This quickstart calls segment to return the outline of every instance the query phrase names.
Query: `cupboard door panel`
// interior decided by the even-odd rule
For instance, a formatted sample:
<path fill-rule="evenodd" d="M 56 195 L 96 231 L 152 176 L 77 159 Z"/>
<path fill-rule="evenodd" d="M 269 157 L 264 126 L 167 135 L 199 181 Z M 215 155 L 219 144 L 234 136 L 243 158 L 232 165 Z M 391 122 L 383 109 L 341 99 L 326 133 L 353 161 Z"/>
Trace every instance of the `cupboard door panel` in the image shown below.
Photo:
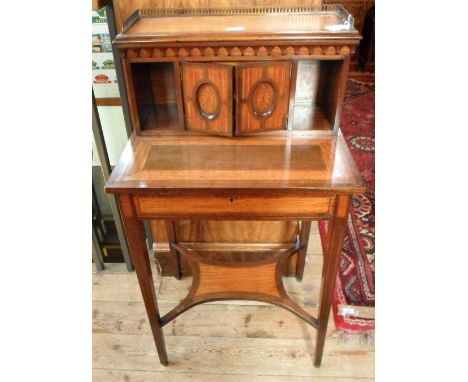
<path fill-rule="evenodd" d="M 236 95 L 237 99 L 236 104 L 237 112 L 236 131 L 237 135 L 244 135 L 266 131 L 283 130 L 287 129 L 287 122 L 289 101 L 290 83 L 290 63 L 286 61 L 282 62 L 240 64 L 236 65 Z"/>
<path fill-rule="evenodd" d="M 182 63 L 182 72 L 183 95 L 186 118 L 186 130 L 202 132 L 209 134 L 228 136 L 232 136 L 232 111 L 233 105 L 232 66 L 228 65 L 208 63 Z"/>

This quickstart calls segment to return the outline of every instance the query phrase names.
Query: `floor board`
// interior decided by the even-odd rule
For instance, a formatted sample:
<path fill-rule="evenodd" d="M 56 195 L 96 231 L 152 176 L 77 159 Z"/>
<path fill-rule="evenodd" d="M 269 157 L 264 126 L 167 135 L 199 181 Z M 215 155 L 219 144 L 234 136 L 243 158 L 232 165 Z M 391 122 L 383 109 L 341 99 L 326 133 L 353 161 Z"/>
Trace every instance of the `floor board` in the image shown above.
<path fill-rule="evenodd" d="M 159 364 L 135 273 L 127 273 L 123 264 L 106 264 L 106 271 L 93 274 L 93 381 L 100 381 L 202 381 L 206 382 L 217 381 L 267 381 L 290 382 L 374 381 L 374 335 L 337 332 L 332 319 L 330 320 L 322 365 L 319 369 L 313 366 L 313 353 L 315 341 L 315 330 L 290 313 L 278 307 L 258 302 L 240 301 L 227 301 L 204 304 L 187 311 L 164 328 L 170 365 L 166 367 Z M 321 274 L 322 259 L 320 247 L 312 245 L 308 252 L 303 282 L 299 283 L 293 278 L 285 278 L 285 287 L 289 295 L 310 314 L 316 314 Z M 155 275 L 155 282 L 162 313 L 169 311 L 185 294 L 190 286 L 191 278 L 177 281 L 173 278 L 160 279 Z M 318 232 L 314 226 L 310 236 L 316 243 Z"/>
<path fill-rule="evenodd" d="M 344 382 L 348 381 L 357 382 L 370 382 L 374 380 L 370 378 L 354 378 L 350 379 L 346 377 L 342 378 L 338 377 L 302 377 L 288 376 L 268 375 L 260 376 L 256 375 L 254 380 L 252 375 L 209 373 L 176 373 L 167 371 L 159 372 L 150 372 L 138 370 L 130 370 L 126 371 L 103 369 L 93 369 L 93 380 L 105 382 L 152 382 L 156 381 L 173 382 L 184 382 L 188 381 L 197 382 L 217 382 L 221 381 L 228 382 L 317 382 Z"/>

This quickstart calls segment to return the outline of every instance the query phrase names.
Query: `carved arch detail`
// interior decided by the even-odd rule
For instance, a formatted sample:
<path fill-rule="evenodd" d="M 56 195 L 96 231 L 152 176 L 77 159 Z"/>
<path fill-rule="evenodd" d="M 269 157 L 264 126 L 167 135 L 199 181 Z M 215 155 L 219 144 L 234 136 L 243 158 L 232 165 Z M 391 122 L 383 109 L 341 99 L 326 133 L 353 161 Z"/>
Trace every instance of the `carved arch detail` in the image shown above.
<path fill-rule="evenodd" d="M 342 45 L 337 46 L 331 45 L 300 45 L 294 46 L 290 45 L 278 46 L 268 46 L 258 45 L 260 46 L 230 47 L 221 46 L 205 47 L 194 46 L 192 47 L 178 47 L 136 48 L 122 49 L 121 52 L 122 57 L 133 58 L 148 58 L 152 57 L 156 58 L 169 57 L 167 58 L 188 57 L 230 57 L 251 56 L 264 57 L 293 56 L 297 55 L 304 56 L 336 55 L 341 56 L 349 55 L 354 53 L 354 46 Z"/>

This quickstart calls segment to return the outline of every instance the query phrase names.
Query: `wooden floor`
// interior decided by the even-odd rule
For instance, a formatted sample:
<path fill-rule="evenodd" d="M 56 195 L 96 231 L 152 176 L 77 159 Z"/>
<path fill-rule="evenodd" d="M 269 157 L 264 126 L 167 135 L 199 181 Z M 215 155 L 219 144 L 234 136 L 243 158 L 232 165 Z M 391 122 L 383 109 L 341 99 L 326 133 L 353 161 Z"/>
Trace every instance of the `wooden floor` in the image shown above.
<path fill-rule="evenodd" d="M 258 381 L 304 382 L 309 381 L 374 381 L 374 339 L 372 335 L 337 332 L 331 317 L 321 368 L 313 367 L 313 352 L 315 340 L 315 330 L 297 317 L 280 308 L 257 302 L 235 301 L 217 302 L 200 305 L 186 312 L 164 328 L 167 350 L 170 364 L 166 367 L 160 365 L 146 316 L 135 273 L 127 273 L 123 264 L 106 264 L 106 271 L 93 274 L 93 381 L 126 381 L 138 382 L 155 381 L 176 382 L 189 380 L 206 382 L 231 381 L 247 382 Z M 312 314 L 316 316 L 322 261 L 321 249 L 316 223 L 312 229 L 306 267 L 303 280 L 300 284 L 293 278 L 285 278 L 285 287 L 290 296 Z M 161 280 L 156 276 L 155 282 L 162 314 L 166 313 L 183 297 L 190 287 L 191 278 L 179 280 L 165 277 Z"/>

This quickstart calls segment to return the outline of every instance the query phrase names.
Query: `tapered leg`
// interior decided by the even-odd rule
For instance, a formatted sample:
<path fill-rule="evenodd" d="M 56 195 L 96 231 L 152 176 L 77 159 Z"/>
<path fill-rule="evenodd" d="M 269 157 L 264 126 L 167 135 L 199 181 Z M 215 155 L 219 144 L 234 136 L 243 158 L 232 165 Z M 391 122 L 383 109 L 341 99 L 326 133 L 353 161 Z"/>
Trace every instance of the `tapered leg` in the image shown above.
<path fill-rule="evenodd" d="M 180 256 L 178 252 L 174 246 L 175 243 L 176 245 L 175 222 L 172 220 L 166 220 L 166 228 L 169 244 L 171 255 L 174 272 L 175 279 L 180 279 L 181 277 L 180 260 Z"/>
<path fill-rule="evenodd" d="M 151 269 L 145 242 L 145 236 L 143 222 L 136 219 L 135 213 L 131 198 L 126 194 L 120 194 L 119 200 L 122 213 L 124 226 L 129 246 L 130 252 L 137 276 L 145 305 L 149 321 L 161 364 L 167 365 L 168 361 L 162 328 L 160 322 L 160 318 Z"/>
<path fill-rule="evenodd" d="M 311 227 L 311 221 L 301 221 L 301 230 L 299 235 L 301 246 L 304 246 L 301 250 L 297 252 L 296 276 L 297 281 L 301 281 L 303 277 L 305 262 L 307 251 L 310 233 Z"/>
<path fill-rule="evenodd" d="M 324 264 L 318 316 L 318 327 L 316 339 L 316 344 L 314 365 L 317 367 L 321 365 L 324 345 L 326 334 L 332 299 L 340 258 L 341 251 L 343 244 L 350 197 L 347 195 L 342 196 L 338 196 L 336 201 L 334 217 L 330 222 L 328 228 L 328 241 L 326 253 L 324 253 Z"/>

